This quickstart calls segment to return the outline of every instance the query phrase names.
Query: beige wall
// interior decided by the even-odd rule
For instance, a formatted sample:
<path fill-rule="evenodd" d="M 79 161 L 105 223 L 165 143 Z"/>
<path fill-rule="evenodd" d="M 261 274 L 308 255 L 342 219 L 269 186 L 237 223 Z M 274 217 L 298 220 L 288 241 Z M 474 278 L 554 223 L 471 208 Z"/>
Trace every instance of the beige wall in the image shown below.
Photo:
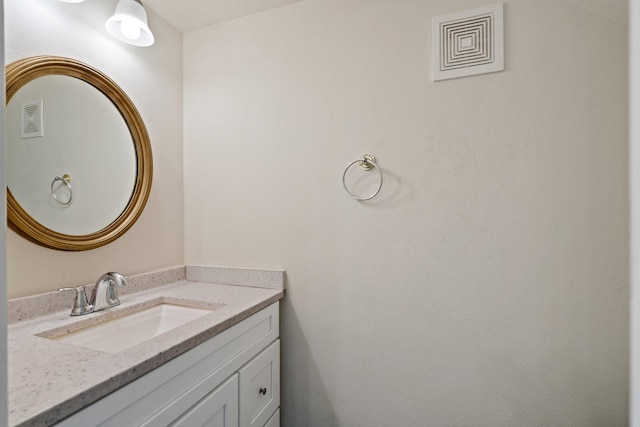
<path fill-rule="evenodd" d="M 468 0 L 308 0 L 290 6 L 185 34 L 184 89 L 185 262 L 191 264 L 286 269 L 289 282 L 282 315 L 283 426 L 455 426 L 538 425 L 593 426 L 627 425 L 628 351 L 627 26 L 565 0 L 514 0 L 505 4 L 506 72 L 435 83 L 430 82 L 430 17 L 492 2 Z M 343 167 L 366 151 L 376 156 L 385 173 L 385 188 L 371 203 L 358 203 L 348 197 L 340 185 Z"/>
<path fill-rule="evenodd" d="M 7 236 L 8 276 L 9 298 L 52 290 L 60 287 L 94 282 L 104 272 L 113 270 L 131 274 L 183 263 L 183 191 L 182 166 L 182 35 L 149 10 L 149 21 L 158 42 L 148 49 L 125 45 L 109 36 L 104 27 L 104 22 L 114 12 L 116 0 L 87 1 L 80 4 L 70 4 L 57 1 L 27 0 L 9 0 L 5 2 L 6 14 L 6 63 L 28 56 L 46 54 L 72 57 L 87 63 L 106 73 L 124 89 L 136 105 L 147 127 L 152 144 L 154 163 L 153 187 L 147 206 L 138 221 L 123 237 L 106 247 L 79 253 L 62 252 L 44 248 L 29 242 L 10 231 Z"/>

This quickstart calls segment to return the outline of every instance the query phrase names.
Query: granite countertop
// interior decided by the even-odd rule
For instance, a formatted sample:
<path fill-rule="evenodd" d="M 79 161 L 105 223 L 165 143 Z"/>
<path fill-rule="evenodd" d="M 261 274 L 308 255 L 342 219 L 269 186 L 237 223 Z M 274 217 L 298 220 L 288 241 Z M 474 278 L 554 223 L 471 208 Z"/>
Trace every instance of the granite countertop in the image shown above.
<path fill-rule="evenodd" d="M 52 425 L 201 343 L 282 298 L 284 278 L 283 272 L 252 270 L 219 269 L 204 267 L 180 267 L 161 272 L 129 278 L 130 289 L 120 294 L 121 305 L 107 310 L 82 316 L 69 316 L 72 300 L 71 295 L 66 295 L 66 308 L 56 310 L 60 304 L 57 294 L 51 293 L 48 298 L 24 298 L 9 301 L 10 322 L 8 330 L 9 406 L 9 426 L 43 426 Z M 76 328 L 76 322 L 95 323 L 162 301 L 213 309 L 212 312 L 142 343 L 113 354 L 76 346 L 39 336 L 53 336 Z M 46 314 L 31 319 L 34 307 Z M 218 284 L 215 280 L 233 284 Z M 238 285 L 244 281 L 248 286 Z"/>

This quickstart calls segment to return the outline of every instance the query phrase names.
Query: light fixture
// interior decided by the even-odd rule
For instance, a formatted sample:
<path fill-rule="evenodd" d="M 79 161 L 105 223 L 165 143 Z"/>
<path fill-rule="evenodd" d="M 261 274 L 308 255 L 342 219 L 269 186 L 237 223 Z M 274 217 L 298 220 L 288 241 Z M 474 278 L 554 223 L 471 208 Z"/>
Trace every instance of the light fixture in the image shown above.
<path fill-rule="evenodd" d="M 61 0 L 59 1 L 70 3 L 79 3 L 85 1 L 83 0 Z"/>
<path fill-rule="evenodd" d="M 139 0 L 118 0 L 114 14 L 106 22 L 106 28 L 111 35 L 124 42 L 132 45 L 144 47 L 154 44 L 154 37 L 147 24 L 147 16 L 144 8 Z"/>

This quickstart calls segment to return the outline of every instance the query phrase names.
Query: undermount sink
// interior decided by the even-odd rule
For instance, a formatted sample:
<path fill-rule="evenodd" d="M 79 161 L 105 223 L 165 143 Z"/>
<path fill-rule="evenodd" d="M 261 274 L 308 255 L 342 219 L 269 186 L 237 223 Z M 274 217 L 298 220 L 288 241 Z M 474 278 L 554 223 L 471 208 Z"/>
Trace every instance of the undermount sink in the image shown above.
<path fill-rule="evenodd" d="M 150 307 L 143 308 L 137 311 L 96 324 L 50 338 L 60 342 L 111 353 L 116 353 L 148 340 L 191 321 L 211 313 L 215 310 L 178 305 L 164 302 Z"/>

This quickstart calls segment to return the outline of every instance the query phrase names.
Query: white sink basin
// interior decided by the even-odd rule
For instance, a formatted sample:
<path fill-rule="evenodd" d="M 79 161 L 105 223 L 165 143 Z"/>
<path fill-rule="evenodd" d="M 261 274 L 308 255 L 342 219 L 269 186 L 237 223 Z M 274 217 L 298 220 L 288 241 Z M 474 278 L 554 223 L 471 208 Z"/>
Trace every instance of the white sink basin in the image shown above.
<path fill-rule="evenodd" d="M 52 338 L 54 340 L 110 353 L 116 353 L 148 340 L 170 330 L 210 313 L 214 310 L 183 306 L 167 303 L 162 303 L 157 305 L 94 325 L 90 326 Z"/>

